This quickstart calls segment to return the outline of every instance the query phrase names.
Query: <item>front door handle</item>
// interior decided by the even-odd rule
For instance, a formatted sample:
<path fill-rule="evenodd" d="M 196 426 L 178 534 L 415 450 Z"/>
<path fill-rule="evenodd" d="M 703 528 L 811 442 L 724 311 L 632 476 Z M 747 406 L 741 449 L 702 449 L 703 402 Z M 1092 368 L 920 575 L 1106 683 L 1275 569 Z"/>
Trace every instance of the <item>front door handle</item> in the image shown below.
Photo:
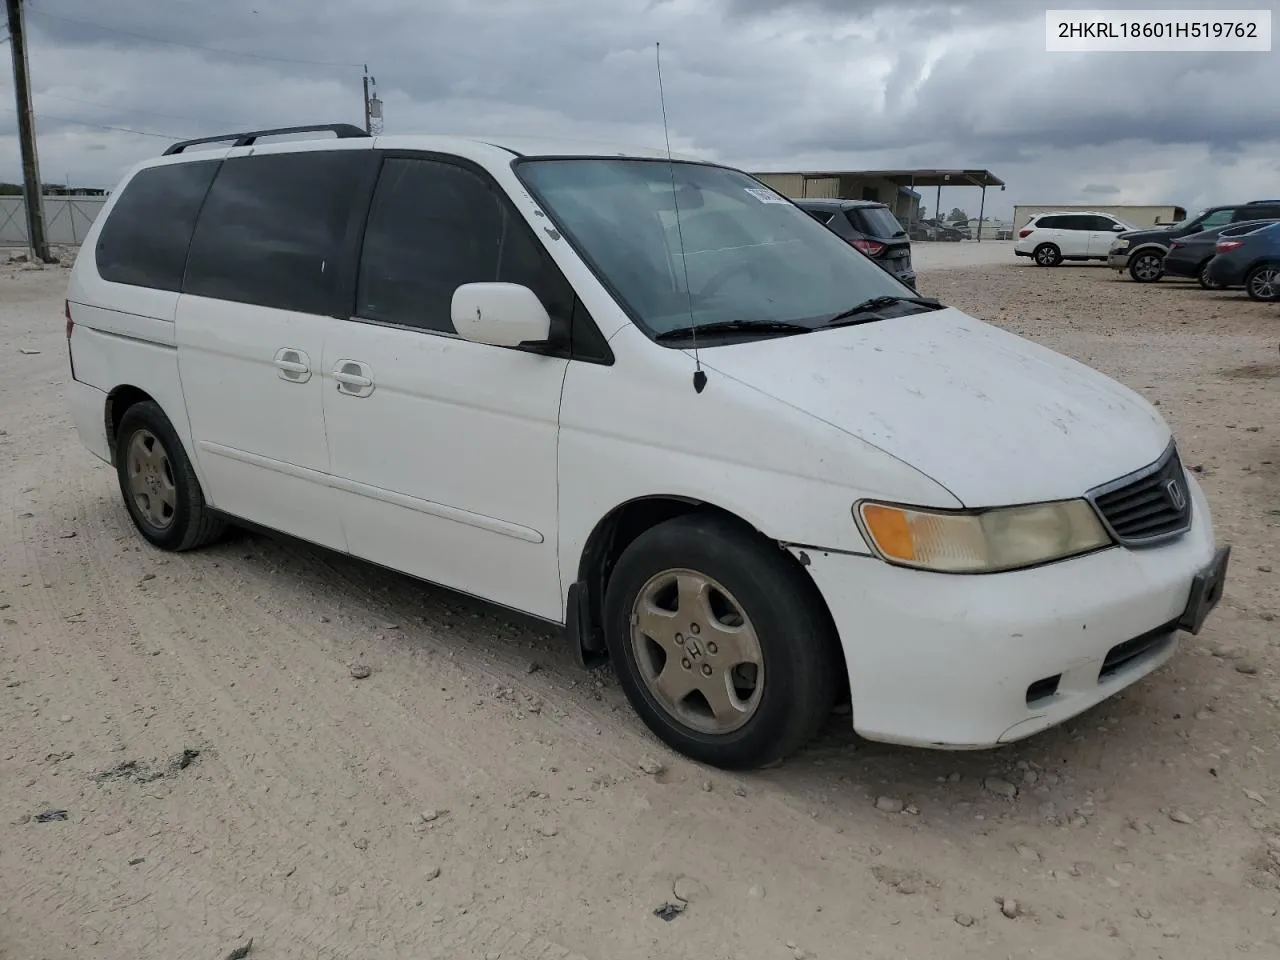
<path fill-rule="evenodd" d="M 373 392 L 374 384 L 371 370 L 367 365 L 359 361 L 343 359 L 336 362 L 333 372 L 333 376 L 339 392 L 345 395 L 356 397 L 367 397 Z"/>
<path fill-rule="evenodd" d="M 310 379 L 312 372 L 308 355 L 303 351 L 293 348 L 286 347 L 277 351 L 273 359 L 273 364 L 278 370 L 278 376 L 287 381 L 297 383 L 305 383 Z"/>

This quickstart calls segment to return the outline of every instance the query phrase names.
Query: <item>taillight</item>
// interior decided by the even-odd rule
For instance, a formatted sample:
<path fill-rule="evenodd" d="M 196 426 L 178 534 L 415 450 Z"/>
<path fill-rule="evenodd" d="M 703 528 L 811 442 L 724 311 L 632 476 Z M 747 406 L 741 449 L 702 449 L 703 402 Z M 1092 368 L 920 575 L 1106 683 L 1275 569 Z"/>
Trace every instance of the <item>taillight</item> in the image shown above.
<path fill-rule="evenodd" d="M 1030 235 L 1033 231 L 1033 228 L 1025 228 L 1020 230 L 1018 235 L 1020 239 L 1023 239 Z"/>
<path fill-rule="evenodd" d="M 862 238 L 851 240 L 853 246 L 866 255 L 870 257 L 878 257 L 885 249 L 885 244 Z"/>
<path fill-rule="evenodd" d="M 1240 240 L 1220 240 L 1216 245 L 1216 253 L 1225 253 L 1236 249 L 1244 245 L 1244 242 Z"/>
<path fill-rule="evenodd" d="M 64 312 L 66 324 L 66 338 L 70 341 L 73 329 L 73 322 L 69 304 L 69 300 L 64 301 Z"/>

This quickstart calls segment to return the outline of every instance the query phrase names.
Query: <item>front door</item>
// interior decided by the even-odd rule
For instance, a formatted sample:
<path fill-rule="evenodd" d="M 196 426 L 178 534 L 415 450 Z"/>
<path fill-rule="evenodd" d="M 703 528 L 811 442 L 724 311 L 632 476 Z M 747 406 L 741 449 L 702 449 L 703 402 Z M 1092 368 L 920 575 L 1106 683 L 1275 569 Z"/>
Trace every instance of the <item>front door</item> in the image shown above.
<path fill-rule="evenodd" d="M 557 445 L 559 404 L 568 359 L 543 352 L 478 344 L 458 338 L 449 317 L 453 291 L 463 283 L 499 280 L 527 284 L 539 294 L 557 326 L 571 318 L 573 294 L 523 220 L 486 176 L 462 163 L 418 156 L 387 156 L 383 164 L 368 216 L 356 287 L 355 316 L 325 342 L 323 400 L 333 478 L 347 544 L 357 556 L 548 619 L 560 620 L 562 603 L 557 558 Z"/>
<path fill-rule="evenodd" d="M 212 505 L 228 513 L 331 548 L 346 548 L 329 478 L 322 405 L 325 326 L 341 322 L 323 315 L 332 311 L 335 269 L 362 165 L 373 161 L 369 149 L 271 153 L 265 148 L 246 148 L 223 162 L 202 208 L 190 248 L 184 291 L 178 303 L 176 325 L 179 365 L 193 439 Z"/>
<path fill-rule="evenodd" d="M 1106 257 L 1120 232 L 1114 229 L 1117 222 L 1107 217 L 1098 215 L 1089 215 L 1091 227 L 1089 242 L 1089 256 L 1095 258 Z"/>

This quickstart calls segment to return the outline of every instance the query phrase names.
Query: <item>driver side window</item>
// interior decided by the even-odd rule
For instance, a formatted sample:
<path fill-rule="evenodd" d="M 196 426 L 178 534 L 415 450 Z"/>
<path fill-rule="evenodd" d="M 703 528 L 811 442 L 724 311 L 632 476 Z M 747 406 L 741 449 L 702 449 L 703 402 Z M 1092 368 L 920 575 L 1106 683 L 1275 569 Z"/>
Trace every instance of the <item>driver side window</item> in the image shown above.
<path fill-rule="evenodd" d="M 1215 211 L 1207 215 L 1199 225 L 1197 229 L 1201 231 L 1211 229 L 1231 223 L 1233 212 L 1231 209 L 1224 209 Z"/>
<path fill-rule="evenodd" d="M 552 318 L 553 326 L 567 332 L 574 309 L 574 292 L 509 202 L 477 174 L 457 164 L 430 159 L 389 158 L 384 161 L 367 220 L 357 283 L 356 315 L 365 319 L 456 335 L 450 316 L 453 292 L 464 283 L 494 281 L 522 284 L 534 290 Z"/>

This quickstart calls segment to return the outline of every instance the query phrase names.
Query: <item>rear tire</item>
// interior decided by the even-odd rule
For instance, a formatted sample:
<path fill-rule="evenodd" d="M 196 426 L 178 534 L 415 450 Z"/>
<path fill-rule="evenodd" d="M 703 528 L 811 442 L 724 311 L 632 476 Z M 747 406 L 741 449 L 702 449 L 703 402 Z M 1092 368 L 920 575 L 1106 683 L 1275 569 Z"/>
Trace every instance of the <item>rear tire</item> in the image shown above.
<path fill-rule="evenodd" d="M 837 640 L 813 583 L 784 551 L 731 520 L 706 514 L 679 517 L 647 530 L 626 548 L 611 574 L 605 598 L 605 632 L 610 656 L 626 695 L 645 724 L 669 746 L 692 759 L 726 769 L 758 768 L 794 753 L 815 735 L 832 708 L 837 688 Z"/>
<path fill-rule="evenodd" d="M 126 507 L 140 534 L 154 546 L 167 551 L 184 551 L 209 543 L 222 534 L 226 526 L 225 520 L 209 510 L 191 464 L 171 423 L 159 405 L 150 400 L 132 405 L 124 414 L 117 431 L 115 457 L 119 484 Z"/>
<path fill-rule="evenodd" d="M 1252 300 L 1260 302 L 1274 302 L 1280 299 L 1280 265 L 1273 263 L 1266 263 L 1253 267 L 1246 276 L 1244 283 L 1247 294 Z"/>
<path fill-rule="evenodd" d="M 1206 260 L 1201 266 L 1197 275 L 1197 281 L 1202 288 L 1209 291 L 1220 291 L 1225 289 L 1225 284 L 1208 279 L 1208 267 L 1211 260 Z"/>
<path fill-rule="evenodd" d="M 1033 253 L 1033 258 L 1038 266 L 1047 267 L 1054 267 L 1059 265 L 1062 261 L 1062 255 L 1060 250 L 1055 244 L 1049 243 L 1043 243 L 1036 247 Z"/>
<path fill-rule="evenodd" d="M 1130 258 L 1128 268 L 1129 274 L 1134 281 L 1141 283 L 1148 283 L 1155 282 L 1161 279 L 1164 273 L 1163 264 L 1163 256 L 1149 250 L 1140 252 Z"/>

